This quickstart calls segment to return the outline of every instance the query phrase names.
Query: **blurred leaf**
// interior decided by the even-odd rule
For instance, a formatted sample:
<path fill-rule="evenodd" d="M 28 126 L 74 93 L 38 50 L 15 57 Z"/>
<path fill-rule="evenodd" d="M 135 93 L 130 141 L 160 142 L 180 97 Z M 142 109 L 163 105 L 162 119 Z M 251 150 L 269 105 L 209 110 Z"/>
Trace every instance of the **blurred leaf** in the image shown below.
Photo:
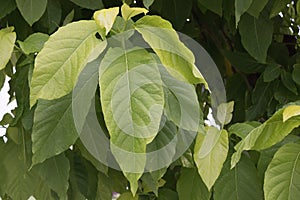
<path fill-rule="evenodd" d="M 155 0 L 143 0 L 143 4 L 148 10 L 152 4 L 153 4 Z"/>
<path fill-rule="evenodd" d="M 19 10 L 22 15 L 29 25 L 32 26 L 33 24 L 34 23 L 40 19 L 45 11 L 47 6 L 47 0 L 16 0 L 16 3 Z"/>
<path fill-rule="evenodd" d="M 0 0 L 0 6 L 1 4 L 0 11 L 0 19 L 1 19 L 11 12 L 16 9 L 16 4 L 15 0 Z"/>
<path fill-rule="evenodd" d="M 251 5 L 247 11 L 249 14 L 257 18 L 259 18 L 259 16 L 261 12 L 267 4 L 268 2 L 268 0 L 253 0 L 252 4 Z"/>
<path fill-rule="evenodd" d="M 9 27 L 0 30 L 0 53 L 1 51 L 0 58 L 0 70 L 4 69 L 5 68 L 7 63 L 8 63 L 14 48 L 14 44 L 16 39 L 16 33 L 12 31 L 15 29 L 13 27 Z"/>
<path fill-rule="evenodd" d="M 275 1 L 272 8 L 270 15 L 270 18 L 272 18 L 276 16 L 287 7 L 287 3 L 288 4 L 292 1 L 290 0 L 275 0 Z"/>
<path fill-rule="evenodd" d="M 291 143 L 285 145 L 278 150 L 274 156 L 266 172 L 265 177 L 264 183 L 265 199 L 268 200 L 278 200 L 295 199 L 295 200 L 300 198 L 300 143 Z"/>
<path fill-rule="evenodd" d="M 264 82 L 271 82 L 279 77 L 281 73 L 281 65 L 275 64 L 268 64 L 263 74 L 263 78 Z"/>
<path fill-rule="evenodd" d="M 211 196 L 211 194 L 207 189 L 205 185 L 201 179 L 197 171 L 197 169 L 193 168 L 183 168 L 182 167 L 180 176 L 177 182 L 177 190 L 179 198 L 180 199 L 202 200 L 209 200 Z"/>
<path fill-rule="evenodd" d="M 242 0 L 244 1 L 239 0 L 235 0 L 235 13 L 236 23 L 236 27 L 238 27 L 239 22 L 242 15 L 248 10 L 251 5 L 253 1 L 254 0 Z"/>
<path fill-rule="evenodd" d="M 120 200 L 138 200 L 139 199 L 137 194 L 135 197 L 131 194 L 133 193 L 128 192 L 124 192 L 126 193 L 121 194 L 119 198 L 117 199 Z"/>
<path fill-rule="evenodd" d="M 297 95 L 298 93 L 297 88 L 292 78 L 292 74 L 288 72 L 284 71 L 282 71 L 281 74 L 281 79 L 284 86 L 292 92 Z"/>
<path fill-rule="evenodd" d="M 59 0 L 48 0 L 48 2 L 47 7 L 45 12 L 41 18 L 37 23 L 39 25 L 45 28 L 47 32 L 47 33 L 51 33 L 58 28 L 59 28 L 61 20 L 62 15 L 62 11 L 61 4 Z"/>
<path fill-rule="evenodd" d="M 250 14 L 245 14 L 241 19 L 239 27 L 239 31 L 241 36 L 241 41 L 243 45 L 248 52 L 252 56 L 258 61 L 262 63 L 265 63 L 266 61 L 268 49 L 272 41 L 273 31 L 273 27 L 272 22 L 266 19 L 262 16 L 260 16 L 257 20 L 255 17 L 248 15 Z M 239 0 L 235 0 L 240 2 L 242 2 Z"/>
<path fill-rule="evenodd" d="M 159 190 L 158 197 L 157 199 L 160 200 L 179 200 L 178 195 L 176 192 L 170 189 L 164 188 L 163 188 Z"/>
<path fill-rule="evenodd" d="M 103 9 L 104 7 L 102 0 L 70 0 L 74 3 L 84 8 L 87 8 L 92 10 Z"/>
<path fill-rule="evenodd" d="M 211 1 L 203 0 L 198 0 L 199 4 L 200 3 L 208 9 L 217 14 L 220 16 L 222 16 L 222 8 L 223 0 L 209 0 Z"/>
<path fill-rule="evenodd" d="M 295 63 L 294 68 L 292 75 L 293 80 L 299 85 L 300 85 L 300 64 L 296 64 Z"/>
<path fill-rule="evenodd" d="M 198 169 L 198 172 L 206 186 L 210 190 L 219 176 L 223 167 L 223 165 L 227 157 L 229 147 L 228 138 L 228 134 L 226 130 L 221 130 L 221 131 L 214 127 L 208 127 L 206 133 L 198 133 L 195 144 L 194 151 L 194 159 Z"/>
<path fill-rule="evenodd" d="M 48 40 L 49 36 L 47 34 L 39 33 L 35 33 L 31 35 L 23 42 L 19 41 L 18 42 L 20 46 L 20 47 L 25 54 L 36 53 L 36 52 L 40 52 L 43 47 L 45 42 Z"/>

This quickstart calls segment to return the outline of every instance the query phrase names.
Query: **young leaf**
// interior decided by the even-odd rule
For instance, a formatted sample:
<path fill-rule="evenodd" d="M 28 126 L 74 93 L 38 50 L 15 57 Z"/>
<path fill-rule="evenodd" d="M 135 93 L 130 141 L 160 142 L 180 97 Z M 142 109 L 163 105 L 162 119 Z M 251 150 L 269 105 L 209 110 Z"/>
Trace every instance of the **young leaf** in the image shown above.
<path fill-rule="evenodd" d="M 224 198 L 232 200 L 262 200 L 263 196 L 262 191 L 258 177 L 256 168 L 249 158 L 243 156 L 241 160 L 234 169 L 230 169 L 230 160 L 227 160 L 221 173 L 220 177 L 217 181 L 214 187 L 214 200 L 224 200 Z"/>
<path fill-rule="evenodd" d="M 146 145 L 152 141 L 158 132 L 164 104 L 164 100 L 163 89 L 160 74 L 155 60 L 150 53 L 143 49 L 135 48 L 128 50 L 116 47 L 108 50 L 100 65 L 99 81 L 102 107 L 105 121 L 110 134 L 111 148 L 112 152 L 128 180 L 130 181 L 132 194 L 135 194 L 138 186 L 137 182 L 143 173 L 146 161 Z"/>
<path fill-rule="evenodd" d="M 300 198 L 300 143 L 289 143 L 280 148 L 276 153 L 266 171 L 264 184 L 265 198 L 267 200 L 295 200 Z"/>
<path fill-rule="evenodd" d="M 32 26 L 34 22 L 38 21 L 42 16 L 46 9 L 47 4 L 47 0 L 16 0 L 16 3 L 19 10 L 24 18 L 30 26 Z"/>
<path fill-rule="evenodd" d="M 236 27 L 238 27 L 239 22 L 242 15 L 248 10 L 251 5 L 253 0 L 242 0 L 244 1 L 239 0 L 235 0 L 235 13 L 236 23 Z"/>
<path fill-rule="evenodd" d="M 74 3 L 84 8 L 86 8 L 94 10 L 99 9 L 103 9 L 104 7 L 102 0 L 70 0 Z"/>
<path fill-rule="evenodd" d="M 108 34 L 112 27 L 118 14 L 119 14 L 119 8 L 117 7 L 113 7 L 115 8 L 103 9 L 95 12 L 93 17 L 96 22 L 100 28 L 99 32 L 103 40 L 107 34 Z"/>
<path fill-rule="evenodd" d="M 205 185 L 201 179 L 197 171 L 197 169 L 193 168 L 182 168 L 180 177 L 179 178 L 177 182 L 177 186 L 176 186 L 179 198 L 180 199 L 200 200 L 209 200 L 211 196 L 211 194 L 207 189 Z"/>
<path fill-rule="evenodd" d="M 267 20 L 262 16 L 260 16 L 257 20 L 255 17 L 248 15 L 250 14 L 245 14 L 241 19 L 239 27 L 239 31 L 241 36 L 241 41 L 243 45 L 250 55 L 254 57 L 258 62 L 264 63 L 266 62 L 267 54 L 268 49 L 272 41 L 273 31 L 273 26 L 271 22 Z M 239 0 L 235 0 L 240 2 L 242 2 Z"/>
<path fill-rule="evenodd" d="M 217 14 L 220 16 L 222 16 L 222 6 L 223 0 L 209 0 L 211 1 L 203 0 L 198 0 L 199 4 L 200 3 L 208 9 Z"/>
<path fill-rule="evenodd" d="M 12 27 L 7 27 L 9 28 L 1 29 L 0 32 L 0 53 L 1 51 L 0 58 L 0 70 L 4 69 L 9 61 L 10 58 L 13 51 L 16 38 L 16 33 L 12 31 L 15 29 Z"/>
<path fill-rule="evenodd" d="M 78 21 L 61 28 L 51 36 L 44 46 L 42 50 L 36 58 L 31 84 L 30 103 L 31 107 L 36 103 L 37 99 L 41 98 L 50 100 L 59 98 L 71 92 L 77 80 L 78 75 L 89 60 L 89 56 L 93 51 L 101 46 L 101 42 L 95 37 L 95 35 L 99 28 L 94 21 Z"/>
<path fill-rule="evenodd" d="M 203 181 L 210 191 L 221 172 L 224 163 L 227 157 L 229 147 L 228 140 L 228 135 L 226 130 L 221 131 L 214 127 L 208 127 L 207 132 L 205 133 L 198 133 L 194 149 L 194 159 L 198 169 L 198 173 L 199 173 Z"/>
<path fill-rule="evenodd" d="M 59 154 L 66 150 L 72 145 L 74 144 L 78 136 L 75 127 L 73 119 L 72 108 L 72 95 L 68 95 L 59 99 L 50 101 L 48 100 L 39 100 L 35 113 L 33 130 L 32 135 L 32 139 L 33 165 L 40 163 L 47 159 Z M 51 115 L 48 114 L 51 113 Z"/>
<path fill-rule="evenodd" d="M 134 7 L 130 7 L 125 3 L 124 3 L 121 8 L 122 17 L 126 20 L 128 20 L 135 16 L 143 13 L 146 14 L 149 12 L 148 10 L 144 8 Z"/>
<path fill-rule="evenodd" d="M 196 67 L 195 64 L 195 59 L 193 53 L 180 41 L 176 31 L 172 29 L 172 25 L 167 21 L 157 16 L 145 16 L 136 22 L 135 27 L 138 32 L 141 33 L 144 39 L 152 48 L 158 56 L 161 62 L 167 69 L 170 74 L 180 80 L 190 83 L 204 83 L 207 87 L 207 84 L 203 77 Z"/>
<path fill-rule="evenodd" d="M 43 47 L 45 42 L 49 39 L 49 36 L 47 34 L 39 33 L 35 33 L 31 35 L 23 42 L 19 41 L 18 42 L 20 46 L 20 47 L 24 53 L 28 55 L 28 54 L 38 52 L 40 52 Z"/>

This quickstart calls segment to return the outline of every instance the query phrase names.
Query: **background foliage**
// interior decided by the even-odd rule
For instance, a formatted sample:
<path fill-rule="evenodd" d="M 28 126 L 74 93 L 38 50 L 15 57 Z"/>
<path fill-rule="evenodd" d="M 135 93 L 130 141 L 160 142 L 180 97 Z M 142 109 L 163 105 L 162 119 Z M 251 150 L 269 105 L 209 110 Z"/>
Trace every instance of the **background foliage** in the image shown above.
<path fill-rule="evenodd" d="M 69 28 L 61 29 L 67 32 L 82 29 L 81 24 L 71 23 L 80 20 L 90 20 L 96 10 L 123 5 L 122 0 L 0 0 L 0 87 L 2 87 L 6 76 L 10 77 L 10 101 L 17 100 L 18 107 L 0 121 L 0 125 L 6 128 L 6 134 L 0 142 L 0 196 L 4 199 L 26 199 L 32 195 L 37 199 L 111 199 L 117 192 L 121 195 L 118 199 L 171 199 L 260 200 L 295 200 L 300 198 L 300 144 L 299 140 L 300 110 L 300 65 L 299 42 L 300 16 L 300 0 L 185 0 L 140 0 L 136 1 L 126 0 L 127 5 L 149 8 L 149 15 L 159 15 L 171 22 L 174 29 L 188 35 L 196 40 L 210 53 L 218 67 L 226 86 L 227 100 L 235 102 L 232 119 L 221 132 L 207 127 L 204 135 L 200 133 L 195 141 L 183 156 L 164 170 L 143 174 L 136 183 L 121 172 L 106 167 L 93 158 L 77 138 L 76 130 L 70 119 L 72 115 L 70 107 L 71 95 L 57 96 L 56 100 L 39 100 L 38 104 L 34 106 L 35 100 L 30 92 L 32 76 L 41 77 L 43 73 L 34 75 L 34 66 L 48 62 L 45 60 L 35 60 L 47 40 L 59 27 L 70 24 Z M 204 114 L 204 120 L 207 115 L 210 104 L 207 92 L 203 92 L 200 85 L 196 85 L 199 101 Z M 72 80 L 68 79 L 65 84 L 68 89 L 66 94 L 72 90 Z M 98 28 L 90 23 L 88 30 L 95 34 Z M 203 157 L 201 148 L 210 148 L 209 154 Z M 61 37 L 51 36 L 53 42 L 66 39 Z M 90 38 L 90 44 L 85 49 L 91 49 L 96 43 Z M 214 139 L 214 144 L 207 147 L 206 140 Z M 45 54 L 50 53 L 52 49 L 47 49 Z M 140 14 L 134 20 L 140 19 Z M 135 198 L 131 195 L 136 192 Z M 73 35 L 80 34 L 75 31 Z M 62 88 L 51 88 L 57 90 Z"/>

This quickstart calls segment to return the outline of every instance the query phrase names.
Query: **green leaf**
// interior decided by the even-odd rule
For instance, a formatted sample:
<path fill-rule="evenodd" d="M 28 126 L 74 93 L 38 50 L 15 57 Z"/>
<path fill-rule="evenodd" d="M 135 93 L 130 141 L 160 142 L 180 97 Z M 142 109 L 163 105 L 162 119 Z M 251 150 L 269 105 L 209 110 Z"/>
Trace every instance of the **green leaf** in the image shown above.
<path fill-rule="evenodd" d="M 1 51 L 0 58 L 0 70 L 4 69 L 9 61 L 14 48 L 14 44 L 16 39 L 16 33 L 12 31 L 15 29 L 12 27 L 7 27 L 9 28 L 1 29 L 0 32 L 0 53 Z"/>
<path fill-rule="evenodd" d="M 254 0 L 242 0 L 244 1 L 239 0 L 235 0 L 235 13 L 236 23 L 236 27 L 238 27 L 239 22 L 242 15 L 248 10 L 251 5 L 253 1 Z"/>
<path fill-rule="evenodd" d="M 135 16 L 143 13 L 146 14 L 149 12 L 148 10 L 144 8 L 134 7 L 130 7 L 125 3 L 124 3 L 121 8 L 122 17 L 126 20 L 128 20 Z"/>
<path fill-rule="evenodd" d="M 138 200 L 139 199 L 138 196 L 136 196 L 134 197 L 130 192 L 126 192 L 122 194 L 118 197 L 118 200 Z"/>
<path fill-rule="evenodd" d="M 255 58 L 258 62 L 264 63 L 266 62 L 267 54 L 268 49 L 272 41 L 273 31 L 273 27 L 272 22 L 268 20 L 261 16 L 257 19 L 255 17 L 248 15 L 250 14 L 245 14 L 241 19 L 239 27 L 239 31 L 241 36 L 241 41 L 243 45 L 250 55 Z M 236 0 L 240 2 L 242 1 L 238 0 Z"/>
<path fill-rule="evenodd" d="M 182 168 L 180 177 L 179 178 L 177 182 L 177 190 L 179 198 L 180 199 L 185 200 L 183 199 L 196 200 L 209 200 L 211 196 L 211 194 L 207 189 L 205 185 L 201 179 L 197 171 L 197 169 L 193 168 Z"/>
<path fill-rule="evenodd" d="M 59 28 L 61 20 L 62 14 L 62 9 L 61 4 L 59 0 L 48 0 L 48 2 L 46 10 L 42 17 L 36 24 L 44 28 L 49 34 L 51 33 L 58 28 Z M 64 23 L 63 25 L 65 25 Z"/>
<path fill-rule="evenodd" d="M 230 134 L 234 134 L 243 139 L 255 128 L 261 124 L 258 121 L 256 126 L 256 124 L 253 124 L 245 122 L 246 123 L 237 123 L 232 125 L 228 130 Z"/>
<path fill-rule="evenodd" d="M 236 151 L 232 157 L 231 166 L 234 167 L 239 160 L 243 151 L 246 150 L 262 150 L 268 148 L 281 141 L 295 128 L 299 126 L 300 124 L 299 116 L 297 116 L 290 118 L 283 123 L 283 113 L 285 109 L 281 109 L 278 111 L 264 123 L 251 131 L 244 139 L 235 146 Z M 289 105 L 292 106 L 294 105 Z"/>
<path fill-rule="evenodd" d="M 224 103 L 220 104 L 218 107 L 217 113 L 217 117 L 218 121 L 225 125 L 230 123 L 230 122 L 232 118 L 232 113 L 234 109 L 234 101 L 230 101 L 232 102 Z"/>
<path fill-rule="evenodd" d="M 211 1 L 203 0 L 199 0 L 197 1 L 208 9 L 217 14 L 220 16 L 222 16 L 222 8 L 223 0 L 209 0 Z"/>
<path fill-rule="evenodd" d="M 16 9 L 16 4 L 15 0 L 1 0 L 0 3 L 1 4 L 0 11 L 0 19 L 1 19 L 11 12 Z"/>
<path fill-rule="evenodd" d="M 278 150 L 275 155 L 267 169 L 265 176 L 264 186 L 265 196 L 265 200 L 295 200 L 300 198 L 300 143 L 291 143 L 285 145 Z"/>
<path fill-rule="evenodd" d="M 227 160 L 225 164 L 219 179 L 217 181 L 214 188 L 214 200 L 224 200 L 224 198 L 232 200 L 262 200 L 263 196 L 262 191 L 259 180 L 257 175 L 257 171 L 254 165 L 248 157 L 243 156 L 241 160 L 234 169 L 230 169 L 230 160 Z"/>
<path fill-rule="evenodd" d="M 6 73 L 5 75 L 4 70 L 0 70 L 0 92 L 5 82 L 6 77 Z M 2 120 L 0 123 L 2 126 L 2 122 L 1 124 Z"/>
<path fill-rule="evenodd" d="M 283 114 L 283 122 L 285 122 L 291 118 L 295 116 L 296 116 L 300 115 L 300 106 L 298 105 L 292 105 L 288 106 L 288 107 L 284 109 Z"/>
<path fill-rule="evenodd" d="M 47 34 L 39 33 L 35 33 L 31 35 L 23 42 L 19 41 L 18 42 L 20 46 L 20 47 L 25 54 L 36 53 L 36 52 L 40 52 L 43 47 L 45 42 L 49 39 L 49 36 Z"/>
<path fill-rule="evenodd" d="M 300 84 L 300 64 L 295 64 L 294 67 L 293 74 L 292 72 L 292 77 L 296 84 L 297 83 L 299 86 Z"/>
<path fill-rule="evenodd" d="M 259 18 L 260 13 L 261 13 L 266 5 L 267 5 L 268 1 L 269 0 L 253 0 L 252 4 L 251 5 L 247 11 L 249 14 L 257 18 Z"/>
<path fill-rule="evenodd" d="M 287 3 L 288 4 L 292 1 L 290 0 L 275 0 L 275 1 L 271 10 L 270 14 L 270 18 L 272 18 L 276 16 L 287 7 Z"/>
<path fill-rule="evenodd" d="M 208 127 L 206 133 L 198 133 L 194 149 L 194 159 L 198 169 L 198 173 L 199 173 L 203 181 L 209 190 L 210 190 L 219 176 L 223 167 L 223 165 L 227 157 L 229 147 L 228 140 L 228 135 L 226 130 L 221 131 L 214 127 Z"/>
<path fill-rule="evenodd" d="M 146 160 L 146 145 L 152 141 L 156 135 L 158 131 L 163 110 L 164 98 L 162 84 L 160 74 L 155 60 L 150 53 L 143 49 L 135 48 L 128 50 L 117 48 L 110 48 L 107 52 L 100 65 L 99 80 L 102 107 L 105 121 L 110 134 L 111 148 L 112 152 L 125 175 L 131 184 L 131 190 L 134 195 L 138 187 L 137 182 L 143 172 Z"/>
<path fill-rule="evenodd" d="M 292 92 L 297 95 L 298 95 L 298 91 L 296 86 L 292 78 L 292 74 L 288 72 L 284 71 L 282 71 L 281 74 L 281 79 L 284 86 Z"/>
<path fill-rule="evenodd" d="M 100 28 L 99 32 L 102 38 L 104 39 L 107 34 L 108 34 L 112 27 L 118 14 L 119 14 L 119 8 L 117 7 L 113 7 L 115 8 L 104 9 L 97 11 L 94 13 L 93 17 L 96 22 Z"/>
<path fill-rule="evenodd" d="M 143 0 L 143 4 L 148 10 L 149 8 L 154 2 L 154 0 Z"/>
<path fill-rule="evenodd" d="M 102 0 L 70 0 L 74 3 L 84 8 L 87 8 L 92 10 L 103 9 L 104 7 Z"/>
<path fill-rule="evenodd" d="M 111 178 L 100 172 L 98 174 L 98 183 L 97 194 L 96 199 L 107 200 L 111 200 L 112 198 L 112 193 L 115 191 L 112 191 L 111 184 Z"/>
<path fill-rule="evenodd" d="M 59 154 L 66 150 L 72 145 L 74 144 L 78 136 L 75 127 L 73 120 L 72 107 L 72 95 L 68 95 L 59 99 L 50 101 L 48 100 L 39 100 L 35 113 L 33 130 L 32 135 L 32 140 L 33 144 L 32 148 L 33 156 L 33 165 L 42 162 L 47 159 Z"/>
<path fill-rule="evenodd" d="M 47 99 L 50 100 L 59 98 L 71 92 L 77 80 L 78 75 L 89 60 L 90 54 L 98 48 L 97 52 L 103 50 L 101 43 L 95 36 L 95 35 L 99 28 L 94 21 L 80 21 L 69 24 L 66 26 L 61 28 L 51 36 L 44 46 L 42 50 L 36 58 L 31 84 L 31 89 L 30 102 L 32 107 L 39 98 Z"/>
<path fill-rule="evenodd" d="M 41 18 L 46 9 L 47 4 L 47 0 L 16 0 L 16 3 L 19 10 L 22 15 L 28 24 L 31 26 L 37 21 Z"/>
<path fill-rule="evenodd" d="M 271 82 L 279 77 L 281 73 L 281 65 L 275 64 L 269 64 L 266 68 L 263 74 L 263 78 L 264 82 Z"/>
<path fill-rule="evenodd" d="M 64 154 L 60 154 L 60 155 L 53 157 L 38 165 L 36 165 L 34 169 L 35 169 L 43 181 L 54 191 L 58 194 L 61 199 L 67 199 L 67 192 L 69 185 L 68 181 L 69 177 L 69 173 L 70 167 L 69 162 L 65 155 Z"/>
<path fill-rule="evenodd" d="M 178 200 L 179 198 L 178 199 L 178 194 L 174 191 L 170 189 L 164 188 L 163 188 L 159 190 L 158 199 L 159 200 L 170 200 L 170 199 L 174 200 Z"/>
<path fill-rule="evenodd" d="M 167 21 L 157 16 L 145 16 L 137 21 L 135 25 L 137 31 L 142 34 L 144 39 L 152 48 L 158 56 L 161 62 L 167 69 L 170 74 L 176 78 L 183 81 L 190 83 L 203 83 L 207 85 L 203 77 L 196 67 L 195 64 L 195 59 L 193 53 L 180 41 L 176 31 L 172 29 L 172 25 Z"/>

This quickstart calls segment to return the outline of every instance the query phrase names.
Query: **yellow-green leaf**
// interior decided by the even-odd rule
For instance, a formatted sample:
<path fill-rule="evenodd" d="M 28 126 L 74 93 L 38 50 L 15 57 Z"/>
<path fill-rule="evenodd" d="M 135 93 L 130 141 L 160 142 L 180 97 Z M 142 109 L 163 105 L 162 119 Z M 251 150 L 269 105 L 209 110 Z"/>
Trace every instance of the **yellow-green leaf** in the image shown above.
<path fill-rule="evenodd" d="M 131 19 L 133 17 L 142 13 L 147 14 L 149 11 L 148 10 L 144 8 L 134 7 L 130 7 L 125 3 L 124 3 L 121 8 L 122 17 L 126 20 Z"/>
<path fill-rule="evenodd" d="M 104 9 L 100 10 L 95 12 L 93 18 L 94 16 L 94 19 L 100 28 L 99 32 L 103 38 L 104 35 L 102 35 L 104 31 L 105 35 L 107 35 L 111 29 L 117 16 L 119 13 L 119 8 L 117 7 L 112 7 L 114 8 Z M 102 30 L 104 29 L 105 31 Z"/>
<path fill-rule="evenodd" d="M 291 105 L 284 109 L 283 114 L 283 122 L 284 122 L 291 118 L 292 117 L 299 115 L 300 115 L 300 106 L 298 105 Z"/>
<path fill-rule="evenodd" d="M 30 105 L 33 106 L 39 98 L 50 100 L 59 98 L 71 92 L 77 80 L 77 78 L 80 73 L 89 60 L 94 50 L 97 50 L 99 55 L 103 49 L 98 47 L 103 45 L 100 40 L 96 38 L 95 34 L 100 29 L 94 21 L 84 21 L 84 20 L 69 24 L 59 29 L 57 32 L 50 36 L 49 40 L 45 43 L 44 47 L 36 58 L 31 84 Z"/>
<path fill-rule="evenodd" d="M 0 32 L 0 70 L 4 69 L 7 63 L 8 63 L 14 48 L 14 44 L 16 39 L 16 35 L 14 31 L 13 33 L 14 28 L 12 27 L 7 27 L 9 28 L 1 29 Z"/>

